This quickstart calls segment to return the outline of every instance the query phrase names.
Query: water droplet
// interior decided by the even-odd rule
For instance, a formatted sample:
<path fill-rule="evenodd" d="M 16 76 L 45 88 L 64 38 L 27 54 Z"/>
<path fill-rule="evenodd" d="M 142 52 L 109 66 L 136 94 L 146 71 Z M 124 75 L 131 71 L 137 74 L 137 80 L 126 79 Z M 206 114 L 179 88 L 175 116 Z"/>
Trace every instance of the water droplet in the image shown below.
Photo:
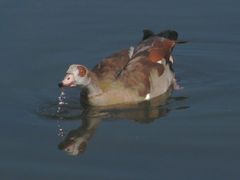
<path fill-rule="evenodd" d="M 57 114 L 60 115 L 60 113 L 61 113 L 64 105 L 68 103 L 64 102 L 66 98 L 64 91 L 62 89 L 60 96 L 58 98 L 59 103 L 58 101 L 58 103 Z M 57 134 L 59 137 L 63 137 L 65 133 L 64 134 L 64 130 L 61 126 L 60 122 L 63 118 L 60 116 L 59 117 L 59 119 L 61 119 L 57 121 Z"/>

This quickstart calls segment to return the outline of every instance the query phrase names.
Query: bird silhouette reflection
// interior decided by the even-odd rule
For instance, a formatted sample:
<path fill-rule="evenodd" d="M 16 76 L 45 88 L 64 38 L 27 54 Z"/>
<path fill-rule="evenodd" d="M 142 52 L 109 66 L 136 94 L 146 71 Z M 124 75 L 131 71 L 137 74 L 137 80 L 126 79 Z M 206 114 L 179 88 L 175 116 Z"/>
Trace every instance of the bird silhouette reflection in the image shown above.
<path fill-rule="evenodd" d="M 111 107 L 106 108 L 86 107 L 85 108 L 80 117 L 81 121 L 81 125 L 77 128 L 70 131 L 69 132 L 58 146 L 59 150 L 63 150 L 70 155 L 79 155 L 85 152 L 87 147 L 88 143 L 93 136 L 102 121 L 107 120 L 130 120 L 134 121 L 138 123 L 150 123 L 159 118 L 167 115 L 170 110 L 166 105 L 169 96 L 170 90 L 168 92 L 160 96 L 149 101 L 146 101 L 139 104 L 131 105 L 122 105 Z"/>

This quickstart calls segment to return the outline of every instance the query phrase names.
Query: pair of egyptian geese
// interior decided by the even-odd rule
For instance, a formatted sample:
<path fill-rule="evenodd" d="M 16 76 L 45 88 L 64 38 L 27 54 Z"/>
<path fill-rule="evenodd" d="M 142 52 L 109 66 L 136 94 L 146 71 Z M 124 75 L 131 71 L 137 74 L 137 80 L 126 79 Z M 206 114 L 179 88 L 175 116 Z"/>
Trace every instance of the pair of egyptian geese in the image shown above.
<path fill-rule="evenodd" d="M 172 67 L 173 63 L 172 52 L 175 45 L 184 41 L 178 41 L 178 34 L 176 31 L 168 30 L 156 34 L 149 30 L 143 30 L 143 40 L 134 47 L 122 50 L 106 58 L 91 70 L 82 65 L 76 64 L 71 65 L 67 71 L 64 80 L 59 83 L 59 87 L 73 87 L 78 86 L 82 87 L 81 98 L 83 100 L 92 106 L 109 106 L 121 104 L 136 104 L 145 101 L 147 101 L 164 94 L 170 89 L 179 87 L 176 82 L 175 75 Z"/>

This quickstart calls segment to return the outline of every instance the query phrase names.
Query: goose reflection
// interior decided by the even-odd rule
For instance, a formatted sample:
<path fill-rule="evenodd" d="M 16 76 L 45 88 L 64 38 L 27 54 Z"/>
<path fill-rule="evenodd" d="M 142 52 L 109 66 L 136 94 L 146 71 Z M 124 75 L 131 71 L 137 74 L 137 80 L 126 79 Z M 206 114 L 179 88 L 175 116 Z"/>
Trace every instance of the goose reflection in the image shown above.
<path fill-rule="evenodd" d="M 120 106 L 108 107 L 108 109 L 89 107 L 85 108 L 85 109 L 81 114 L 81 122 L 82 120 L 81 126 L 76 129 L 71 130 L 64 139 L 58 146 L 59 150 L 63 150 L 70 155 L 79 155 L 85 152 L 88 143 L 103 120 L 130 120 L 134 121 L 138 123 L 150 123 L 159 118 L 165 116 L 169 113 L 170 109 L 166 105 L 170 91 L 154 99 L 135 105 L 128 105 Z"/>

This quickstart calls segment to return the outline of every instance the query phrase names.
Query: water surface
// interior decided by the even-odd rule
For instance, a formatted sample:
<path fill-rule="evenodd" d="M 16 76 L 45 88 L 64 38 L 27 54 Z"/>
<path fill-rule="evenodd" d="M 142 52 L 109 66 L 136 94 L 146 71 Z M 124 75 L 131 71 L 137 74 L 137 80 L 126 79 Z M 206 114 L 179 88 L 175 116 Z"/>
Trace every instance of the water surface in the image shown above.
<path fill-rule="evenodd" d="M 154 0 L 146 1 L 108 1 L 78 1 L 74 0 L 64 1 L 28 0 L 20 1 L 12 0 L 8 1 L 2 0 L 0 4 L 0 19 L 2 23 L 0 30 L 1 86 L 1 129 L 0 134 L 1 146 L 0 179 L 103 179 L 144 179 L 181 179 L 186 180 L 239 179 L 240 145 L 239 98 L 240 86 L 239 82 L 240 28 L 239 2 L 235 0 L 192 1 L 188 0 L 179 1 L 175 0 L 167 2 Z M 171 97 L 164 106 L 158 106 L 153 108 L 118 110 L 103 112 L 91 110 L 87 112 L 79 106 L 79 90 L 67 90 L 68 103 L 63 116 L 56 116 L 56 112 L 60 91 L 57 86 L 57 82 L 62 79 L 68 66 L 73 63 L 81 63 L 91 68 L 103 58 L 120 49 L 128 47 L 138 42 L 142 37 L 141 31 L 146 28 L 158 31 L 169 29 L 174 29 L 178 31 L 181 38 L 189 40 L 188 44 L 177 46 L 174 52 L 176 62 L 174 66 L 178 80 L 185 89 L 173 93 Z M 87 139 L 80 148 L 81 152 L 78 156 L 73 156 L 63 150 L 72 142 L 72 137 L 82 137 L 83 133 Z M 64 137 L 58 136 L 59 128 L 64 128 Z M 89 113 L 91 118 L 85 118 Z"/>

